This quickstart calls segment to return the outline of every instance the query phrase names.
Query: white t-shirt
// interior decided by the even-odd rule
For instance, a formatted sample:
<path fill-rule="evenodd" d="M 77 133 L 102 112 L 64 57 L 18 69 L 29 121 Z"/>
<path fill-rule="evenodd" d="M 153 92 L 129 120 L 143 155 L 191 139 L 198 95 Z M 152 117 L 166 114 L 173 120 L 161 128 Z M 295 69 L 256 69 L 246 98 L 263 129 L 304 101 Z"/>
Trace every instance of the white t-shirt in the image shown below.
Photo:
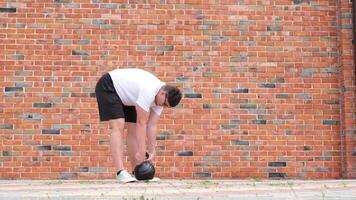
<path fill-rule="evenodd" d="M 161 87 L 165 85 L 165 83 L 161 81 L 156 77 L 152 74 L 146 71 L 140 69 L 132 68 L 127 69 L 118 69 L 108 72 L 112 79 L 114 87 L 117 93 L 122 101 L 124 105 L 131 106 L 139 106 L 147 112 L 149 112 L 151 108 L 156 114 L 160 115 L 164 107 L 155 105 L 155 97 L 158 93 Z"/>

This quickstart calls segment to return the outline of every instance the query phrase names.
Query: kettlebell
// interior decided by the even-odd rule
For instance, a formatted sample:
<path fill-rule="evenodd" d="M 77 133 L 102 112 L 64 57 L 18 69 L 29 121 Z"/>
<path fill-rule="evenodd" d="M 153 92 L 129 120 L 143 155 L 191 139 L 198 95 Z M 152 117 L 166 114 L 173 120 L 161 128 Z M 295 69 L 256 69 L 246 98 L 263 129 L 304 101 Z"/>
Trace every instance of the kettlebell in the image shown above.
<path fill-rule="evenodd" d="M 153 164 L 148 161 L 145 161 L 135 167 L 134 170 L 134 174 L 137 180 L 149 180 L 154 178 L 155 170 Z"/>

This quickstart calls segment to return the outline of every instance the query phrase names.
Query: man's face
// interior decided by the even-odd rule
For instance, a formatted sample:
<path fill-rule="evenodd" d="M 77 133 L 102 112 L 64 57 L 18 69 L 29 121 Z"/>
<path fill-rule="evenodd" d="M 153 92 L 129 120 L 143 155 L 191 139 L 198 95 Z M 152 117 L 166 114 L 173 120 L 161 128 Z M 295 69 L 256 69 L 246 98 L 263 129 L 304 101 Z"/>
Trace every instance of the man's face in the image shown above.
<path fill-rule="evenodd" d="M 157 95 L 155 101 L 156 105 L 164 107 L 170 107 L 168 101 L 167 96 L 167 92 L 162 89 L 161 89 Z"/>

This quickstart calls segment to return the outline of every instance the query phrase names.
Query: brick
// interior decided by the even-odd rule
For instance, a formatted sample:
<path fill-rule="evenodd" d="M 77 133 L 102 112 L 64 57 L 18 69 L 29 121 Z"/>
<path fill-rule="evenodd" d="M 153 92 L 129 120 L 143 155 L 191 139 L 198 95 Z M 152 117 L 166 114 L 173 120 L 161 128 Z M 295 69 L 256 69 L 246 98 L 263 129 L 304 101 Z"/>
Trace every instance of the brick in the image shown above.
<path fill-rule="evenodd" d="M 283 179 L 287 177 L 286 174 L 286 173 L 273 172 L 269 172 L 271 173 L 268 173 L 268 177 L 274 179 Z"/>
<path fill-rule="evenodd" d="M 157 135 L 156 138 L 156 140 L 166 140 L 169 138 L 167 136 L 163 135 Z"/>
<path fill-rule="evenodd" d="M 338 125 L 339 123 L 339 121 L 331 120 L 323 120 L 322 124 L 325 125 Z"/>
<path fill-rule="evenodd" d="M 290 98 L 289 94 L 288 94 L 278 93 L 280 94 L 276 94 L 276 98 L 281 99 L 286 99 Z"/>
<path fill-rule="evenodd" d="M 61 45 L 71 45 L 72 44 L 72 40 L 64 39 L 54 39 L 54 44 Z"/>
<path fill-rule="evenodd" d="M 308 146 L 304 146 L 303 149 L 304 151 L 308 151 L 312 150 L 312 147 Z"/>
<path fill-rule="evenodd" d="M 275 117 L 272 115 L 264 115 L 260 114 L 257 116 L 258 120 L 265 120 L 272 119 Z M 259 122 L 255 122 L 258 124 Z M 261 122 L 261 123 L 265 123 L 263 122 Z"/>
<path fill-rule="evenodd" d="M 180 76 L 176 78 L 176 81 L 181 82 L 183 82 L 190 81 L 189 77 L 185 76 Z"/>
<path fill-rule="evenodd" d="M 208 47 L 212 46 L 216 46 L 219 44 L 215 41 L 203 41 L 203 46 L 208 46 Z M 209 28 L 202 27 L 201 29 L 204 30 Z"/>
<path fill-rule="evenodd" d="M 231 133 L 231 135 L 248 135 L 248 131 L 242 131 L 232 130 Z"/>
<path fill-rule="evenodd" d="M 281 125 L 287 124 L 286 123 L 286 121 L 285 120 L 281 120 L 277 119 L 278 120 L 274 120 L 274 124 Z"/>
<path fill-rule="evenodd" d="M 202 94 L 198 93 L 186 93 L 185 95 L 184 93 L 184 98 L 202 98 Z"/>
<path fill-rule="evenodd" d="M 276 83 L 285 83 L 285 78 L 281 77 L 278 77 L 274 79 L 273 82 Z"/>
<path fill-rule="evenodd" d="M 277 86 L 273 83 L 261 83 L 257 85 L 259 86 L 257 87 L 262 88 L 274 88 Z"/>
<path fill-rule="evenodd" d="M 61 151 L 60 154 L 60 156 L 64 157 L 68 156 L 66 157 L 71 157 L 75 155 L 72 151 Z"/>
<path fill-rule="evenodd" d="M 193 177 L 198 178 L 206 178 L 211 177 L 211 173 L 207 172 L 194 172 L 193 175 Z"/>
<path fill-rule="evenodd" d="M 92 23 L 91 21 L 92 24 L 98 24 L 96 25 L 101 24 L 106 24 L 107 22 L 107 20 L 105 19 L 92 19 Z"/>
<path fill-rule="evenodd" d="M 212 92 L 215 93 L 229 93 L 229 90 L 220 88 L 214 88 Z"/>
<path fill-rule="evenodd" d="M 268 25 L 267 27 L 267 31 L 282 31 L 282 29 L 281 25 L 277 24 L 272 24 L 274 25 Z"/>
<path fill-rule="evenodd" d="M 307 77 L 311 78 L 313 75 L 317 70 L 314 68 L 305 68 L 304 70 L 303 68 L 302 75 L 301 73 L 302 77 Z"/>
<path fill-rule="evenodd" d="M 234 124 L 229 124 L 227 125 L 221 125 L 221 128 L 225 130 L 233 129 L 237 126 Z"/>
<path fill-rule="evenodd" d="M 212 36 L 212 40 L 215 41 L 227 41 L 231 40 L 231 37 L 229 36 Z"/>
<path fill-rule="evenodd" d="M 203 14 L 202 11 L 198 11 L 194 13 L 193 14 L 193 15 L 195 19 L 199 19 L 200 20 L 205 18 L 204 12 Z M 165 0 L 161 0 L 160 2 L 162 3 L 166 3 Z"/>
<path fill-rule="evenodd" d="M 42 151 L 51 151 L 52 150 L 52 146 L 50 145 L 40 145 L 39 147 L 38 145 L 36 149 Z"/>
<path fill-rule="evenodd" d="M 270 167 L 286 167 L 287 166 L 286 162 L 269 162 L 268 165 Z"/>
<path fill-rule="evenodd" d="M 146 45 L 140 45 L 138 46 L 137 47 L 137 51 L 148 51 L 152 49 L 152 46 Z"/>
<path fill-rule="evenodd" d="M 110 141 L 108 140 L 99 140 L 99 145 L 110 145 Z"/>
<path fill-rule="evenodd" d="M 72 0 L 54 0 L 54 3 L 72 3 Z"/>
<path fill-rule="evenodd" d="M 89 172 L 94 173 L 105 172 L 108 170 L 106 168 L 100 167 L 90 167 L 89 170 Z"/>
<path fill-rule="evenodd" d="M 3 151 L 2 154 L 2 156 L 12 156 L 12 152 L 10 151 Z"/>
<path fill-rule="evenodd" d="M 315 172 L 327 172 L 330 171 L 326 168 L 322 167 L 317 167 L 316 169 L 315 167 Z"/>
<path fill-rule="evenodd" d="M 100 6 L 100 8 L 105 9 L 117 9 L 117 4 L 111 4 L 105 3 L 101 3 Z"/>
<path fill-rule="evenodd" d="M 260 124 L 264 125 L 262 124 L 267 124 L 266 120 L 252 120 L 252 122 L 250 123 L 255 124 L 262 125 Z"/>
<path fill-rule="evenodd" d="M 158 46 L 156 47 L 156 51 L 173 51 L 174 50 L 174 46 L 172 45 L 166 45 L 162 46 Z"/>
<path fill-rule="evenodd" d="M 77 173 L 69 172 L 63 172 L 59 173 L 59 179 L 67 180 L 68 179 L 72 179 L 78 177 L 78 174 Z"/>
<path fill-rule="evenodd" d="M 84 40 L 79 40 L 79 44 L 82 45 L 89 45 L 90 44 L 90 40 L 82 39 Z"/>
<path fill-rule="evenodd" d="M 236 125 L 241 124 L 241 120 L 237 120 L 233 119 L 231 121 L 230 119 L 230 124 Z"/>
<path fill-rule="evenodd" d="M 10 92 L 23 91 L 23 87 L 5 87 L 5 92 Z"/>
<path fill-rule="evenodd" d="M 310 4 L 310 0 L 293 0 L 293 4 L 297 5 L 305 3 Z"/>
<path fill-rule="evenodd" d="M 208 109 L 212 108 L 212 105 L 207 103 L 206 103 L 204 104 L 203 105 L 203 109 Z"/>
<path fill-rule="evenodd" d="M 249 145 L 249 141 L 248 141 L 234 140 L 236 141 L 232 141 L 232 145 L 236 145 L 241 146 Z"/>
<path fill-rule="evenodd" d="M 51 103 L 33 103 L 33 107 L 45 108 L 49 108 L 53 107 L 53 104 Z"/>
<path fill-rule="evenodd" d="M 184 151 L 180 152 L 177 152 L 177 156 L 193 156 L 193 152 L 191 151 Z"/>
<path fill-rule="evenodd" d="M 326 100 L 326 104 L 340 104 L 339 100 L 337 99 L 328 99 L 330 100 Z"/>
<path fill-rule="evenodd" d="M 42 134 L 51 134 L 56 135 L 60 134 L 60 129 L 42 129 Z"/>
<path fill-rule="evenodd" d="M 352 17 L 352 13 L 342 13 L 342 15 L 341 15 L 343 19 L 351 19 Z"/>
<path fill-rule="evenodd" d="M 257 109 L 257 105 L 255 104 L 240 104 L 240 109 Z"/>
<path fill-rule="evenodd" d="M 55 129 L 59 129 L 68 130 L 72 129 L 73 126 L 70 124 L 54 124 L 53 127 Z"/>
<path fill-rule="evenodd" d="M 328 53 L 321 53 L 321 57 L 330 57 L 330 58 L 334 57 L 334 58 L 338 57 L 338 53 L 326 52 Z"/>
<path fill-rule="evenodd" d="M 296 133 L 291 130 L 286 130 L 285 133 L 285 135 L 294 135 Z"/>
<path fill-rule="evenodd" d="M 24 60 L 25 58 L 25 56 L 20 54 L 16 54 L 18 55 L 13 55 L 13 59 L 16 60 Z"/>
<path fill-rule="evenodd" d="M 247 55 L 245 54 L 241 54 L 237 56 L 234 56 L 230 57 L 230 62 L 246 62 L 247 60 Z"/>
<path fill-rule="evenodd" d="M 219 73 L 213 72 L 203 72 L 202 76 L 205 77 L 218 77 L 221 75 Z"/>
<path fill-rule="evenodd" d="M 353 28 L 352 24 L 344 24 L 340 27 L 342 27 L 342 29 L 351 30 Z M 337 54 L 336 53 L 332 55 L 336 56 L 334 57 L 336 57 Z"/>
<path fill-rule="evenodd" d="M 296 94 L 296 99 L 302 99 L 307 100 L 312 99 L 312 95 L 310 94 Z"/>
<path fill-rule="evenodd" d="M 247 88 L 239 88 L 238 89 L 234 89 L 233 88 L 232 93 L 249 93 L 249 89 Z"/>
<path fill-rule="evenodd" d="M 80 167 L 79 170 L 79 172 L 89 172 L 89 167 Z"/>
<path fill-rule="evenodd" d="M 64 151 L 71 151 L 71 146 L 53 146 L 53 150 Z"/>
<path fill-rule="evenodd" d="M 100 29 L 105 30 L 118 30 L 119 29 L 119 25 L 104 24 L 102 24 L 101 26 L 100 24 Z"/>
<path fill-rule="evenodd" d="M 339 73 L 340 71 L 341 70 L 337 67 L 330 67 L 326 68 L 322 68 L 320 71 L 323 73 Z"/>
<path fill-rule="evenodd" d="M 8 12 L 9 13 L 14 13 L 18 10 L 15 8 L 0 8 L 0 13 Z"/>
<path fill-rule="evenodd" d="M 15 87 L 22 87 L 20 88 L 27 87 L 32 87 L 33 85 L 33 83 L 29 82 L 16 82 L 15 85 Z"/>
<path fill-rule="evenodd" d="M 87 52 L 78 50 L 72 50 L 72 55 L 89 55 Z"/>
<path fill-rule="evenodd" d="M 14 129 L 14 125 L 12 124 L 0 124 L 0 129 Z"/>

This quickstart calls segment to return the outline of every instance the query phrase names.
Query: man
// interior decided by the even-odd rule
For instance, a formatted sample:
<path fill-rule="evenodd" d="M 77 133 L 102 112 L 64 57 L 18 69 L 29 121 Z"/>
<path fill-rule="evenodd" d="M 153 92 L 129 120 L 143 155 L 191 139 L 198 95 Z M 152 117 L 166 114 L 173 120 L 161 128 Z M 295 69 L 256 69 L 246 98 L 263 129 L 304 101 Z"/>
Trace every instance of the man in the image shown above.
<path fill-rule="evenodd" d="M 118 181 L 124 183 L 136 181 L 124 168 L 123 163 L 123 155 L 124 149 L 123 138 L 124 128 L 128 128 L 127 143 L 127 150 L 129 159 L 133 168 L 144 161 L 152 161 L 155 155 L 156 133 L 156 126 L 160 115 L 164 107 L 175 107 L 180 102 L 182 95 L 179 89 L 173 86 L 167 85 L 149 72 L 139 69 L 117 69 L 107 73 L 101 77 L 96 86 L 95 91 L 99 109 L 100 121 L 109 121 L 112 130 L 111 134 L 110 145 L 112 156 L 117 172 L 117 177 Z M 148 152 L 148 158 L 144 155 Z"/>

